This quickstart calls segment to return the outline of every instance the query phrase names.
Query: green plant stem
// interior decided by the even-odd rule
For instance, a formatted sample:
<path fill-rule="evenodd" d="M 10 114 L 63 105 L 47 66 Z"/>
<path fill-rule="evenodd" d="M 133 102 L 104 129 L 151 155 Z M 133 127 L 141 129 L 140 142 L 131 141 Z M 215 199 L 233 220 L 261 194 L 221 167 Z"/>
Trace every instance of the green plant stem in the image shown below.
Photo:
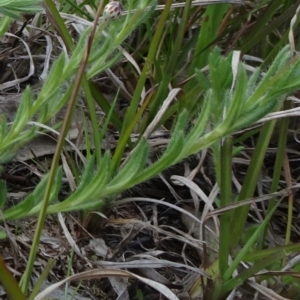
<path fill-rule="evenodd" d="M 86 74 L 84 74 L 82 80 L 82 85 L 84 90 L 89 111 L 91 120 L 92 127 L 95 134 L 93 135 L 94 139 L 95 151 L 98 165 L 100 163 L 101 157 L 101 147 L 99 137 L 96 133 L 99 129 L 98 127 L 97 118 L 93 101 L 93 95 L 92 97 L 91 87 L 95 88 L 94 84 L 89 82 L 86 77 Z M 69 50 L 73 50 L 75 46 L 73 42 L 69 32 L 67 28 L 55 6 L 51 0 L 45 0 L 52 15 L 55 19 L 54 23 L 63 38 L 66 45 Z M 110 105 L 107 103 L 105 98 L 101 95 L 103 97 L 99 97 L 99 91 L 97 94 L 100 104 L 106 104 L 108 105 L 103 105 L 105 109 L 103 110 L 107 113 L 110 109 Z M 113 114 L 113 120 L 116 124 L 120 124 L 118 118 Z M 93 89 L 94 93 L 95 95 L 95 89 Z"/>
<path fill-rule="evenodd" d="M 276 157 L 275 161 L 274 170 L 272 178 L 272 183 L 270 192 L 273 193 L 277 191 L 281 174 L 283 164 L 284 160 L 286 146 L 287 134 L 288 134 L 289 118 L 283 118 L 280 123 L 279 136 L 276 153 Z M 259 244 L 258 249 L 263 249 L 265 242 L 269 226 L 266 226 L 266 227 L 260 240 Z M 275 200 L 273 197 L 268 203 L 267 214 L 269 214 L 275 204 Z M 284 104 L 284 110 L 289 109 L 290 107 L 290 103 L 286 102 Z"/>
<path fill-rule="evenodd" d="M 130 109 L 126 115 L 126 119 L 128 123 L 132 120 L 139 103 L 142 90 L 144 88 L 150 66 L 152 64 L 157 53 L 157 51 L 167 18 L 168 18 L 169 13 L 172 2 L 172 0 L 166 1 L 164 9 L 161 15 L 155 32 L 151 42 L 146 60 L 143 69 L 132 98 Z M 125 128 L 127 125 L 125 122 Z"/>
<path fill-rule="evenodd" d="M 85 52 L 75 79 L 74 86 L 67 108 L 61 131 L 53 158 L 44 196 L 41 209 L 38 220 L 37 226 L 34 237 L 31 250 L 29 256 L 28 263 L 25 271 L 21 279 L 20 283 L 23 293 L 27 293 L 30 279 L 41 235 L 46 216 L 47 210 L 49 204 L 50 196 L 55 177 L 64 143 L 66 137 L 70 126 L 73 109 L 75 105 L 77 96 L 88 59 L 90 52 L 94 35 L 96 31 L 97 25 L 97 21 L 95 21 L 90 34 L 88 40 Z M 104 0 L 101 0 L 97 12 L 95 20 L 98 20 L 104 4 Z"/>
<path fill-rule="evenodd" d="M 267 225 L 281 201 L 282 199 L 281 200 L 277 202 L 277 203 L 271 211 L 269 215 L 267 215 L 265 219 L 259 226 L 247 241 L 245 245 L 243 247 L 236 255 L 236 256 L 228 268 L 226 272 L 223 277 L 224 278 L 224 282 L 229 282 L 231 279 L 234 272 L 245 256 L 245 255 L 251 251 L 251 249 L 263 231 L 264 227 Z M 237 211 L 236 209 L 235 212 Z"/>
<path fill-rule="evenodd" d="M 90 81 L 89 82 L 89 87 L 95 101 L 101 108 L 106 115 L 108 115 L 111 109 L 111 106 L 104 96 L 99 91 L 94 82 Z M 122 122 L 118 116 L 115 111 L 112 111 L 111 118 L 111 120 L 117 129 L 120 131 L 122 127 Z"/>
<path fill-rule="evenodd" d="M 59 13 L 53 0 L 45 0 L 46 6 L 46 10 L 50 10 L 49 11 L 51 15 L 51 18 L 54 18 L 53 23 L 53 24 L 60 34 L 65 44 L 69 50 L 73 50 L 74 48 L 75 47 L 69 32 Z"/>
<path fill-rule="evenodd" d="M 185 1 L 185 5 L 178 32 L 176 38 L 174 47 L 171 52 L 165 72 L 162 80 L 159 85 L 159 88 L 153 100 L 150 104 L 150 112 L 148 122 L 152 120 L 155 116 L 163 99 L 165 98 L 166 93 L 168 90 L 168 86 L 172 78 L 175 69 L 177 64 L 178 57 L 179 57 L 185 32 L 185 28 L 187 23 L 191 5 L 191 0 Z"/>
<path fill-rule="evenodd" d="M 203 16 L 203 21 L 201 22 L 201 26 L 197 43 L 189 74 L 193 75 L 195 71 L 195 67 L 199 69 L 203 67 L 207 64 L 210 51 L 210 47 L 206 47 L 213 41 L 217 38 L 220 24 L 222 24 L 223 16 L 226 12 L 230 6 L 226 4 L 216 5 L 211 5 L 207 7 Z M 192 80 L 188 85 L 189 88 L 196 82 Z"/>
<path fill-rule="evenodd" d="M 150 67 L 151 63 L 153 63 L 162 34 L 164 29 L 164 25 L 168 17 L 168 16 L 172 2 L 172 0 L 167 0 L 164 9 L 161 15 L 154 35 L 151 44 L 149 48 L 148 55 L 140 76 L 135 90 L 132 98 L 130 106 L 126 113 L 123 123 L 122 129 L 120 135 L 120 140 L 124 139 L 128 142 L 131 132 L 128 131 L 128 127 L 129 125 L 135 117 L 136 112 L 140 101 L 140 97 L 146 81 Z M 114 156 L 114 164 L 115 168 L 118 166 L 125 148 L 126 144 L 123 143 L 123 145 L 117 146 L 117 151 Z"/>
<path fill-rule="evenodd" d="M 269 256 L 263 260 L 261 261 L 256 262 L 254 265 L 243 271 L 236 277 L 229 280 L 224 284 L 222 289 L 221 296 L 225 295 L 237 287 L 244 283 L 247 279 L 261 271 L 263 269 L 277 262 L 281 259 L 286 256 L 286 252 L 282 250 L 278 250 L 277 252 Z"/>
<path fill-rule="evenodd" d="M 251 262 L 262 259 L 264 259 L 282 249 L 288 254 L 295 252 L 295 253 L 299 252 L 300 247 L 300 243 L 296 243 L 294 244 L 286 245 L 282 246 L 279 246 L 275 248 L 271 248 L 262 250 L 259 250 L 255 252 L 246 254 L 244 258 L 244 261 Z"/>
<path fill-rule="evenodd" d="M 288 201 L 288 211 L 287 222 L 285 238 L 285 245 L 288 245 L 290 242 L 291 234 L 292 230 L 293 212 L 293 192 L 291 191 L 289 192 Z M 291 188 L 291 178 L 290 167 L 287 154 L 285 151 L 285 157 L 284 170 L 286 178 L 286 181 L 288 188 Z"/>
<path fill-rule="evenodd" d="M 232 137 L 230 136 L 224 139 L 224 142 L 221 148 L 221 185 L 220 187 L 221 195 L 220 199 L 222 208 L 231 203 L 232 191 L 231 183 L 232 161 Z M 230 243 L 231 239 L 230 234 L 231 236 L 230 230 L 231 212 L 230 211 L 223 213 L 220 217 L 220 225 L 219 248 L 219 271 L 222 278 L 228 268 L 229 248 Z"/>
<path fill-rule="evenodd" d="M 85 72 L 82 77 L 82 84 L 85 94 L 89 112 L 90 114 L 91 121 L 93 132 L 95 151 L 97 163 L 98 167 L 100 165 L 101 157 L 101 144 L 100 135 L 98 134 L 99 130 L 99 129 L 96 112 L 93 99 L 88 80 L 87 79 Z"/>
<path fill-rule="evenodd" d="M 54 259 L 50 259 L 47 263 L 47 264 L 43 270 L 42 274 L 39 277 L 36 283 L 28 300 L 34 300 L 35 297 L 38 293 L 43 284 L 47 278 L 51 270 L 54 266 L 55 265 L 55 261 Z"/>
<path fill-rule="evenodd" d="M 213 286 L 209 288 L 211 289 L 209 295 L 205 297 L 205 299 L 216 300 L 223 299 L 220 297 L 221 295 L 223 284 L 223 280 L 221 278 L 217 277 L 213 282 Z"/>
<path fill-rule="evenodd" d="M 90 95 L 91 93 L 96 102 L 103 110 L 107 115 L 111 108 L 110 104 L 108 102 L 105 98 L 99 91 L 96 86 L 92 81 L 88 81 L 88 85 L 86 82 L 86 75 L 83 81 L 83 86 L 87 99 L 87 104 L 89 108 L 93 130 L 95 132 L 96 128 L 98 128 L 97 123 L 95 120 L 96 116 L 95 110 Z M 52 0 L 45 0 L 47 9 L 49 9 L 50 14 L 52 19 L 54 18 L 53 22 L 55 26 L 60 33 L 68 49 L 69 50 L 73 50 L 75 47 L 70 34 L 67 28 L 56 7 Z M 113 122 L 117 129 L 121 130 L 122 123 L 121 121 L 115 112 L 113 112 L 111 120 Z M 97 157 L 97 161 L 99 157 L 99 150 L 97 150 L 98 144 L 97 137 L 94 135 Z"/>
<path fill-rule="evenodd" d="M 127 137 L 129 137 L 136 124 L 141 118 L 141 117 L 145 110 L 151 98 L 152 94 L 151 92 L 150 94 L 144 102 L 142 106 L 134 116 L 132 122 L 128 125 L 124 134 Z M 115 153 L 112 159 L 112 162 L 113 170 L 116 170 L 121 160 L 123 152 L 125 148 L 127 143 L 127 139 L 125 138 L 121 138 L 116 148 Z"/>
<path fill-rule="evenodd" d="M 286 21 L 291 19 L 295 12 L 300 2 L 299 0 L 283 12 L 281 11 L 278 15 L 278 7 L 282 4 L 281 0 L 270 1 L 269 5 L 264 11 L 264 12 L 255 24 L 255 25 L 249 33 L 248 37 L 242 42 L 240 48 L 243 53 L 247 53 L 257 45 L 263 41 L 264 41 L 266 36 L 270 35 L 271 32 L 274 32 L 274 28 L 278 28 L 283 25 Z M 266 60 L 264 60 L 263 67 L 267 66 L 276 55 L 280 48 L 286 45 L 288 34 L 289 28 L 285 33 L 280 35 L 281 37 L 280 41 L 273 46 Z M 277 12 L 278 16 L 272 20 L 272 18 Z"/>
<path fill-rule="evenodd" d="M 287 224 L 285 238 L 285 243 L 287 246 L 290 242 L 292 229 L 293 213 L 293 195 L 291 191 L 290 194 L 288 198 L 288 209 Z"/>
<path fill-rule="evenodd" d="M 241 191 L 238 197 L 237 201 L 244 200 L 252 197 L 254 193 L 259 175 L 260 174 L 264 158 L 276 121 L 273 120 L 265 124 L 264 125 L 259 136 L 256 147 L 251 160 Z M 239 242 L 244 229 L 248 213 L 250 206 L 246 204 L 245 206 L 235 209 L 232 219 L 231 230 L 231 250 L 235 249 Z"/>

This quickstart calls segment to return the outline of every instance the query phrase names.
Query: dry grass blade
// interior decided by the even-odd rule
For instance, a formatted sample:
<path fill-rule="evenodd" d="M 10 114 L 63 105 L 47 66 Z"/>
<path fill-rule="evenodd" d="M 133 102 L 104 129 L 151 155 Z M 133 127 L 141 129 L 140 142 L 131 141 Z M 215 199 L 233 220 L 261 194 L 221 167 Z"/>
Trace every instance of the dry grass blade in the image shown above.
<path fill-rule="evenodd" d="M 292 117 L 296 117 L 300 115 L 300 109 L 299 107 L 295 107 L 297 108 L 294 108 L 282 111 L 271 113 L 269 114 L 265 117 L 256 122 L 256 124 L 259 124 L 267 122 L 273 120 L 283 118 Z"/>
<path fill-rule="evenodd" d="M 40 79 L 42 80 L 46 80 L 48 75 L 50 66 L 51 56 L 53 49 L 53 45 L 52 41 L 48 35 L 45 35 L 45 38 L 47 42 L 46 53 L 46 55 L 44 63 L 44 67 L 41 76 L 40 74 Z"/>
<path fill-rule="evenodd" d="M 83 163 L 84 164 L 86 164 L 87 160 L 82 153 L 74 143 L 67 138 L 65 138 L 66 143 L 68 143 L 76 153 Z M 32 121 L 31 121 L 26 124 L 31 125 L 33 125 L 47 130 L 53 133 L 58 136 L 60 135 L 60 133 L 54 129 L 48 126 L 38 122 Z M 38 132 L 37 130 L 37 133 L 44 134 L 43 132 Z"/>
<path fill-rule="evenodd" d="M 169 231 L 164 230 L 157 226 L 154 226 L 150 224 L 149 223 L 134 219 L 115 219 L 110 221 L 110 223 L 115 224 L 138 224 L 142 226 L 146 227 L 154 231 L 154 232 L 158 232 L 164 235 L 190 245 L 196 248 L 201 249 L 202 249 L 203 244 L 204 242 L 194 238 L 187 234 L 183 232 L 180 232 L 180 235 L 177 235 Z M 173 230 L 179 232 L 179 230 L 176 230 L 173 226 L 172 228 Z"/>
<path fill-rule="evenodd" d="M 241 201 L 238 202 L 219 209 L 216 209 L 208 214 L 208 218 L 213 216 L 218 215 L 225 212 L 242 206 L 251 204 L 264 201 L 277 197 L 283 197 L 289 194 L 292 188 L 293 189 L 298 189 L 300 186 L 300 184 L 296 184 L 290 188 L 284 189 L 278 192 L 272 193 L 265 195 L 249 199 Z"/>
<path fill-rule="evenodd" d="M 145 268 L 149 269 L 169 267 L 184 268 L 188 270 L 192 271 L 197 274 L 199 274 L 208 278 L 210 277 L 207 273 L 202 270 L 201 269 L 186 265 L 183 264 L 170 261 L 161 259 L 142 259 L 144 260 L 139 259 L 139 260 L 128 262 L 120 262 L 98 261 L 91 262 L 95 265 L 102 267 L 119 268 L 138 269 Z"/>
<path fill-rule="evenodd" d="M 264 276 L 262 275 L 271 276 L 291 276 L 295 277 L 300 278 L 300 276 L 299 272 L 295 271 L 262 271 L 255 275 L 256 276 Z"/>
<path fill-rule="evenodd" d="M 257 283 L 252 280 L 248 280 L 247 283 L 256 290 L 260 293 L 267 297 L 268 299 L 273 300 L 288 300 L 288 299 L 281 296 L 276 293 L 272 290 L 262 285 Z"/>
<path fill-rule="evenodd" d="M 286 270 L 291 269 L 300 262 L 300 255 L 297 255 L 297 256 L 293 258 L 283 267 L 281 271 L 283 272 L 284 271 L 288 271 Z"/>
<path fill-rule="evenodd" d="M 17 79 L 0 84 L 0 90 L 3 90 L 8 88 L 13 87 L 21 83 L 26 81 L 34 74 L 35 68 L 35 67 L 31 52 L 29 45 L 21 38 L 13 34 L 9 33 L 5 33 L 5 35 L 16 38 L 17 39 L 22 42 L 28 54 L 29 60 L 30 60 L 29 67 L 28 75 L 22 78 Z"/>
<path fill-rule="evenodd" d="M 67 159 L 63 153 L 62 155 L 62 165 L 67 178 L 67 180 L 69 184 L 70 189 L 73 191 L 75 191 L 77 186 L 73 175 L 70 166 L 68 164 Z"/>
<path fill-rule="evenodd" d="M 201 201 L 202 199 L 204 203 L 205 201 L 205 208 L 203 209 L 200 221 L 201 222 L 200 231 L 200 240 L 204 240 L 204 238 L 203 234 L 204 230 L 203 226 L 205 225 L 205 228 L 210 232 L 211 236 L 219 236 L 219 223 L 217 218 L 214 218 L 214 227 L 216 232 L 212 231 L 213 226 L 208 226 L 204 224 L 207 217 L 208 212 L 214 210 L 214 208 L 212 204 L 214 202 L 215 198 L 216 197 L 207 197 L 200 187 L 191 180 L 182 176 L 174 175 L 170 177 L 172 181 L 182 183 L 185 185 L 190 189 L 191 193 L 195 193 L 195 197 L 197 195 Z"/>
<path fill-rule="evenodd" d="M 168 96 L 164 101 L 161 108 L 160 109 L 153 120 L 149 125 L 145 131 L 145 132 L 143 135 L 144 138 L 148 138 L 153 131 L 156 126 L 165 113 L 167 109 L 171 103 L 180 91 L 182 89 L 176 88 L 170 91 Z"/>
<path fill-rule="evenodd" d="M 194 0 L 196 1 L 192 1 L 191 4 L 192 7 L 197 6 L 207 5 L 222 4 L 228 3 L 229 4 L 238 4 L 242 5 L 243 3 L 243 1 L 239 0 L 212 0 L 208 1 L 204 0 Z M 177 8 L 181 8 L 185 6 L 187 4 L 184 2 L 180 2 L 182 3 L 173 3 L 171 6 L 172 9 Z M 155 9 L 156 10 L 163 10 L 165 6 L 166 5 L 157 5 Z M 134 10 L 129 11 L 132 13 L 136 11 Z M 126 11 L 122 13 L 125 14 L 129 13 Z"/>
<path fill-rule="evenodd" d="M 212 210 L 214 209 L 210 200 L 205 194 L 199 187 L 199 186 L 192 181 L 182 176 L 174 175 L 170 178 L 174 183 L 178 184 L 178 182 L 182 183 L 185 185 L 198 195 L 198 197 L 202 200 L 208 205 L 209 205 Z"/>
<path fill-rule="evenodd" d="M 294 37 L 293 28 L 296 23 L 298 15 L 300 11 L 300 4 L 296 10 L 295 14 L 291 20 L 290 25 L 289 37 L 289 41 L 291 48 L 291 52 L 292 54 L 296 52 L 295 41 Z"/>
<path fill-rule="evenodd" d="M 201 221 L 191 213 L 177 206 L 170 203 L 166 202 L 162 200 L 153 199 L 149 198 L 142 198 L 136 197 L 134 198 L 128 198 L 117 201 L 119 202 L 113 203 L 111 204 L 114 205 L 118 205 L 132 202 L 139 201 L 151 202 L 154 203 L 167 206 L 180 212 L 184 214 L 185 214 L 198 223 L 201 224 Z"/>
<path fill-rule="evenodd" d="M 67 227 L 65 223 L 64 219 L 61 213 L 58 213 L 58 219 L 61 225 L 65 236 L 72 248 L 74 249 L 75 253 L 81 257 L 82 257 L 81 251 L 80 250 L 78 246 L 74 240 L 72 236 L 67 228 Z"/>
<path fill-rule="evenodd" d="M 168 288 L 162 284 L 156 282 L 137 275 L 127 271 L 119 270 L 111 270 L 109 269 L 103 270 L 95 269 L 97 270 L 92 270 L 84 272 L 71 276 L 52 285 L 47 288 L 42 292 L 35 297 L 35 300 L 40 300 L 44 299 L 52 292 L 65 283 L 74 281 L 83 280 L 97 279 L 109 277 L 133 278 L 139 280 L 153 288 L 162 294 L 168 299 L 173 300 L 179 300 L 179 298 Z"/>

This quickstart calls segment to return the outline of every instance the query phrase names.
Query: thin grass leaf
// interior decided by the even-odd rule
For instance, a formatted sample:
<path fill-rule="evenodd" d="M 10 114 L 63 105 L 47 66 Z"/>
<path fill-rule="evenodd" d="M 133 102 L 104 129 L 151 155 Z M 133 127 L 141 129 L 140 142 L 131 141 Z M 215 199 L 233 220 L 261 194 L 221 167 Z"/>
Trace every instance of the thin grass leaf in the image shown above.
<path fill-rule="evenodd" d="M 202 68 L 207 64 L 210 51 L 207 47 L 211 42 L 215 40 L 218 35 L 218 31 L 224 15 L 229 8 L 229 4 L 223 4 L 219 5 L 213 5 L 207 6 L 202 18 L 202 22 L 196 47 L 194 54 L 190 71 L 190 74 L 193 74 L 195 68 Z"/>
<path fill-rule="evenodd" d="M 9 26 L 12 21 L 12 18 L 6 15 L 5 17 L 5 15 L 1 18 L 0 23 L 0 36 L 2 37 L 8 30 Z"/>
<path fill-rule="evenodd" d="M 280 202 L 279 200 L 278 202 L 273 208 L 253 234 L 249 239 L 242 249 L 238 252 L 235 258 L 229 267 L 226 271 L 223 277 L 224 281 L 228 281 L 231 277 L 234 271 L 247 253 L 250 252 L 252 247 L 258 239 L 260 235 L 268 224 L 277 207 L 279 206 Z M 232 222 L 235 222 L 235 219 L 233 215 Z M 234 224 L 240 226 L 239 223 L 238 224 Z M 233 239 L 236 236 L 232 236 Z M 236 244 L 235 240 L 234 243 Z"/>
<path fill-rule="evenodd" d="M 26 123 L 30 120 L 31 115 L 29 110 L 32 104 L 32 97 L 30 89 L 28 85 L 22 96 L 21 102 L 16 114 L 15 117 L 12 127 L 11 127 L 8 135 L 5 140 L 6 141 L 11 141 L 15 139 L 19 134 L 24 127 Z"/>
<path fill-rule="evenodd" d="M 254 252 L 246 254 L 243 260 L 247 262 L 253 262 L 258 260 L 262 260 L 276 253 L 281 250 L 284 250 L 286 254 L 294 253 L 298 253 L 300 248 L 300 243 L 296 243 L 294 244 L 279 246 L 274 248 L 270 248 L 261 250 L 258 250 Z"/>
<path fill-rule="evenodd" d="M 41 1 L 39 0 L 11 0 L 7 1 L 3 0 L 0 3 L 0 14 L 3 15 L 7 16 L 13 19 L 21 19 L 20 14 L 23 13 L 34 13 L 42 11 Z"/>
<path fill-rule="evenodd" d="M 26 300 L 25 296 L 22 292 L 15 278 L 11 273 L 7 267 L 4 260 L 0 254 L 0 281 L 5 290 L 6 290 L 7 294 L 11 299 Z"/>
<path fill-rule="evenodd" d="M 260 133 L 256 146 L 255 150 L 252 157 L 246 174 L 245 181 L 246 184 L 243 185 L 240 193 L 238 197 L 238 201 L 247 199 L 253 197 L 256 186 L 259 174 L 260 174 L 264 156 L 266 152 L 276 121 L 270 121 L 264 125 Z M 239 242 L 246 220 L 250 206 L 245 206 L 236 209 L 232 217 L 231 232 L 233 242 L 231 246 L 233 250 Z"/>
<path fill-rule="evenodd" d="M 7 190 L 6 183 L 5 181 L 1 179 L 0 182 L 0 210 L 3 207 L 6 202 L 7 196 Z"/>
<path fill-rule="evenodd" d="M 226 137 L 224 141 L 222 146 L 221 151 L 220 190 L 221 191 L 220 204 L 221 207 L 225 207 L 231 203 L 232 193 L 232 186 L 231 188 L 232 180 L 232 137 Z M 228 265 L 230 245 L 230 231 L 231 215 L 231 211 L 222 214 L 220 218 L 220 226 L 219 249 L 219 258 L 218 256 L 219 264 L 219 268 L 221 277 L 224 277 L 229 265 Z"/>
<path fill-rule="evenodd" d="M 231 291 L 242 284 L 249 278 L 266 268 L 275 263 L 280 261 L 282 258 L 286 257 L 286 253 L 282 250 L 278 250 L 277 253 L 275 253 L 260 261 L 255 263 L 254 265 L 243 271 L 236 277 L 228 281 L 223 285 L 222 289 L 222 293 L 225 294 Z"/>

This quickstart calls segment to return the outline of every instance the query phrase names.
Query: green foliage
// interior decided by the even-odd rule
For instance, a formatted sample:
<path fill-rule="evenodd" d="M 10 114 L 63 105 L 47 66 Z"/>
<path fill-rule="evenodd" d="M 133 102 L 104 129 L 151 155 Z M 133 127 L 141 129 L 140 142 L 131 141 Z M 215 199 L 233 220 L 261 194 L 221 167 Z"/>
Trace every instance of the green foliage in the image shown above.
<path fill-rule="evenodd" d="M 5 288 L 10 298 L 15 300 L 16 299 L 25 300 L 26 298 L 22 292 L 16 280 L 9 270 L 5 264 L 3 259 L 1 255 L 0 256 L 0 271 L 1 269 L 0 276 L 0 281 Z"/>
<path fill-rule="evenodd" d="M 139 289 L 136 290 L 135 298 L 133 299 L 139 300 L 143 300 L 144 298 L 143 292 Z"/>
<path fill-rule="evenodd" d="M 7 191 L 6 184 L 4 180 L 0 180 L 0 208 L 1 210 L 4 205 L 6 201 L 7 195 Z"/>
<path fill-rule="evenodd" d="M 218 36 L 218 32 L 224 15 L 229 9 L 230 5 L 226 4 L 222 4 L 220 5 L 212 5 L 207 7 L 203 16 L 203 20 L 199 34 L 195 52 L 194 53 L 194 57 L 191 68 L 190 73 L 193 74 L 195 68 L 200 68 L 204 67 L 207 63 L 208 58 L 210 54 L 210 47 L 211 43 L 215 41 Z"/>
<path fill-rule="evenodd" d="M 54 62 L 41 90 L 34 96 L 29 85 L 24 91 L 13 123 L 8 123 L 3 115 L 0 120 L 0 165 L 10 162 L 21 147 L 36 136 L 38 128 L 46 132 L 45 126 L 67 103 L 74 91 L 82 85 L 93 129 L 93 136 L 89 136 L 87 123 L 84 119 L 87 161 L 82 170 L 76 170 L 78 186 L 66 199 L 58 200 L 63 174 L 55 165 L 28 196 L 13 207 L 6 208 L 5 203 L 7 191 L 4 181 L 0 180 L 0 221 L 16 220 L 41 213 L 41 221 L 45 214 L 101 208 L 123 191 L 156 176 L 163 171 L 187 157 L 208 147 L 212 148 L 217 182 L 221 190 L 219 207 L 223 209 L 234 203 L 243 204 L 243 200 L 253 197 L 265 154 L 275 125 L 275 120 L 265 124 L 261 130 L 241 191 L 233 201 L 231 186 L 232 156 L 242 148 L 237 144 L 233 150 L 232 134 L 251 125 L 270 112 L 279 110 L 286 95 L 299 90 L 300 82 L 299 72 L 300 64 L 299 56 L 292 57 L 290 47 L 286 46 L 289 30 L 289 20 L 295 13 L 297 4 L 286 1 L 264 1 L 252 7 L 249 13 L 253 19 L 260 16 L 252 26 L 247 26 L 248 14 L 228 4 L 211 5 L 199 10 L 192 7 L 192 1 L 186 1 L 182 11 L 171 11 L 172 1 L 167 1 L 153 31 L 149 19 L 153 14 L 157 1 L 127 1 L 125 9 L 131 12 L 117 20 L 109 23 L 100 19 L 87 60 L 87 65 L 77 84 L 75 80 L 84 58 L 91 31 L 89 26 L 82 31 L 78 40 L 74 42 L 60 12 L 75 13 L 88 20 L 93 20 L 94 16 L 84 9 L 84 3 L 77 5 L 73 1 L 62 2 L 58 9 L 52 0 L 45 0 L 48 14 L 54 27 L 62 38 L 69 52 L 59 55 Z M 210 299 L 220 299 L 264 268 L 278 269 L 279 261 L 298 249 L 299 245 L 289 245 L 265 250 L 265 238 L 271 218 L 279 205 L 272 198 L 263 222 L 250 230 L 247 235 L 243 234 L 250 207 L 249 203 L 224 212 L 220 217 L 219 254 L 215 262 L 208 261 L 207 267 L 214 272 Z M 130 104 L 123 121 L 114 111 L 115 104 L 109 104 L 92 80 L 102 72 L 113 66 L 122 56 L 121 45 L 141 23 L 146 23 L 146 33 L 140 28 L 147 41 L 143 51 L 137 55 L 141 61 L 142 69 L 137 81 Z M 149 146 L 144 134 L 158 115 L 171 87 L 180 86 L 183 92 L 162 114 L 152 130 L 163 124 L 170 129 L 170 141 L 164 153 L 153 163 L 148 165 Z M 20 13 L 42 11 L 39 1 L 1 1 L 0 13 L 6 15 L 0 22 L 0 35 L 4 34 L 13 18 L 19 18 Z M 283 160 L 288 125 L 283 123 L 280 135 L 281 146 L 277 154 L 272 192 L 277 191 Z M 101 145 L 110 120 L 121 133 L 113 156 L 109 150 L 103 153 Z M 247 53 L 252 54 L 260 53 L 260 57 L 265 58 L 263 65 L 250 72 L 247 65 L 240 61 L 240 54 Z M 202 18 L 201 26 L 190 40 L 186 39 L 188 32 L 192 31 L 193 18 Z M 94 106 L 98 104 L 105 113 L 106 117 L 100 130 Z M 21 283 L 24 294 L 27 290 L 31 271 L 27 271 Z M 244 261 L 251 262 L 251 266 L 234 275 Z M 190 79 L 182 83 L 177 77 L 183 73 L 190 75 Z M 129 138 L 134 131 L 140 135 L 135 145 Z M 143 92 L 149 80 L 151 85 L 150 93 L 145 96 Z M 228 45 L 220 44 L 216 47 L 223 37 L 227 38 Z M 6 283 L 5 288 L 12 291 L 13 286 Z M 33 243 L 33 254 L 37 249 L 37 243 Z M 278 35 L 274 28 L 281 30 L 282 34 Z M 241 53 L 229 51 L 240 48 Z M 137 293 L 136 297 L 142 299 L 144 295 Z M 6 267 L 0 265 L 0 274 Z M 36 229 L 41 230 L 42 220 Z M 92 155 L 91 145 L 96 145 Z M 97 8 L 95 3 L 90 3 L 91 7 Z M 229 255 L 233 262 L 227 263 Z M 66 134 L 67 125 L 61 135 Z M 284 280 L 292 282 L 290 276 Z M 16 293 L 22 294 L 19 288 Z M 181 22 L 173 22 L 179 18 Z"/>
<path fill-rule="evenodd" d="M 26 13 L 34 13 L 42 10 L 41 1 L 39 0 L 2 0 L 0 3 L 0 14 L 1 14 L 5 15 L 14 19 L 19 19 L 21 13 L 25 14 Z"/>
<path fill-rule="evenodd" d="M 0 240 L 3 240 L 7 238 L 7 235 L 5 231 L 1 230 L 0 231 Z"/>
<path fill-rule="evenodd" d="M 189 114 L 185 109 L 179 114 L 172 132 L 170 143 L 162 156 L 150 166 L 145 166 L 148 153 L 148 146 L 145 139 L 141 139 L 132 151 L 130 158 L 115 172 L 112 167 L 112 159 L 109 152 L 102 156 L 100 162 L 96 165 L 93 158 L 89 159 L 79 185 L 75 192 L 63 201 L 49 206 L 48 212 L 54 213 L 95 207 L 103 204 L 104 199 L 127 189 L 158 175 L 159 173 L 187 157 L 209 146 L 218 148 L 218 144 L 220 140 L 235 131 L 250 125 L 280 104 L 286 92 L 297 88 L 300 83 L 297 71 L 300 66 L 300 59 L 295 59 L 293 63 L 289 63 L 289 47 L 284 47 L 265 74 L 256 72 L 251 75 L 247 74 L 243 63 L 239 64 L 235 83 L 230 73 L 232 56 L 223 57 L 217 48 L 211 53 L 209 61 L 209 71 L 207 75 L 210 84 L 206 86 L 206 92 L 200 112 L 193 116 L 194 122 L 193 126 L 188 125 Z M 39 184 L 34 192 L 17 205 L 3 212 L 3 218 L 8 219 L 14 219 L 38 213 L 40 206 L 39 200 L 44 192 L 47 176 Z M 14 124 L 11 128 L 7 140 L 16 138 L 30 117 L 31 98 L 29 89 L 27 89 Z M 46 83 L 37 100 L 44 104 L 47 92 L 53 89 L 58 83 L 57 81 Z M 54 198 L 60 188 L 61 176 L 61 171 L 56 175 L 57 181 L 52 194 Z M 61 57 L 53 67 L 54 73 L 63 70 L 63 61 Z M 288 90 L 281 84 L 287 81 L 291 84 Z M 220 159 L 218 150 L 215 154 L 215 162 Z M 198 71 L 199 81 L 204 77 Z M 268 83 L 272 81 L 272 89 Z M 35 104 L 31 107 L 35 111 Z M 206 131 L 209 125 L 211 130 Z"/>

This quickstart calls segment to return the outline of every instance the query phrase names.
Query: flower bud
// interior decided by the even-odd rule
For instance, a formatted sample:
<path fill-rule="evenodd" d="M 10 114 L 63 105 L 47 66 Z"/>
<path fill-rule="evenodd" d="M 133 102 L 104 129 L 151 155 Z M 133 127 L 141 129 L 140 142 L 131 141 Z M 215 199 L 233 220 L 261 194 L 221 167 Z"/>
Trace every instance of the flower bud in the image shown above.
<path fill-rule="evenodd" d="M 105 21 L 112 20 L 116 19 L 116 18 L 120 17 L 123 10 L 123 6 L 122 6 L 121 2 L 115 1 L 110 1 L 105 7 L 103 13 L 103 17 Z"/>

